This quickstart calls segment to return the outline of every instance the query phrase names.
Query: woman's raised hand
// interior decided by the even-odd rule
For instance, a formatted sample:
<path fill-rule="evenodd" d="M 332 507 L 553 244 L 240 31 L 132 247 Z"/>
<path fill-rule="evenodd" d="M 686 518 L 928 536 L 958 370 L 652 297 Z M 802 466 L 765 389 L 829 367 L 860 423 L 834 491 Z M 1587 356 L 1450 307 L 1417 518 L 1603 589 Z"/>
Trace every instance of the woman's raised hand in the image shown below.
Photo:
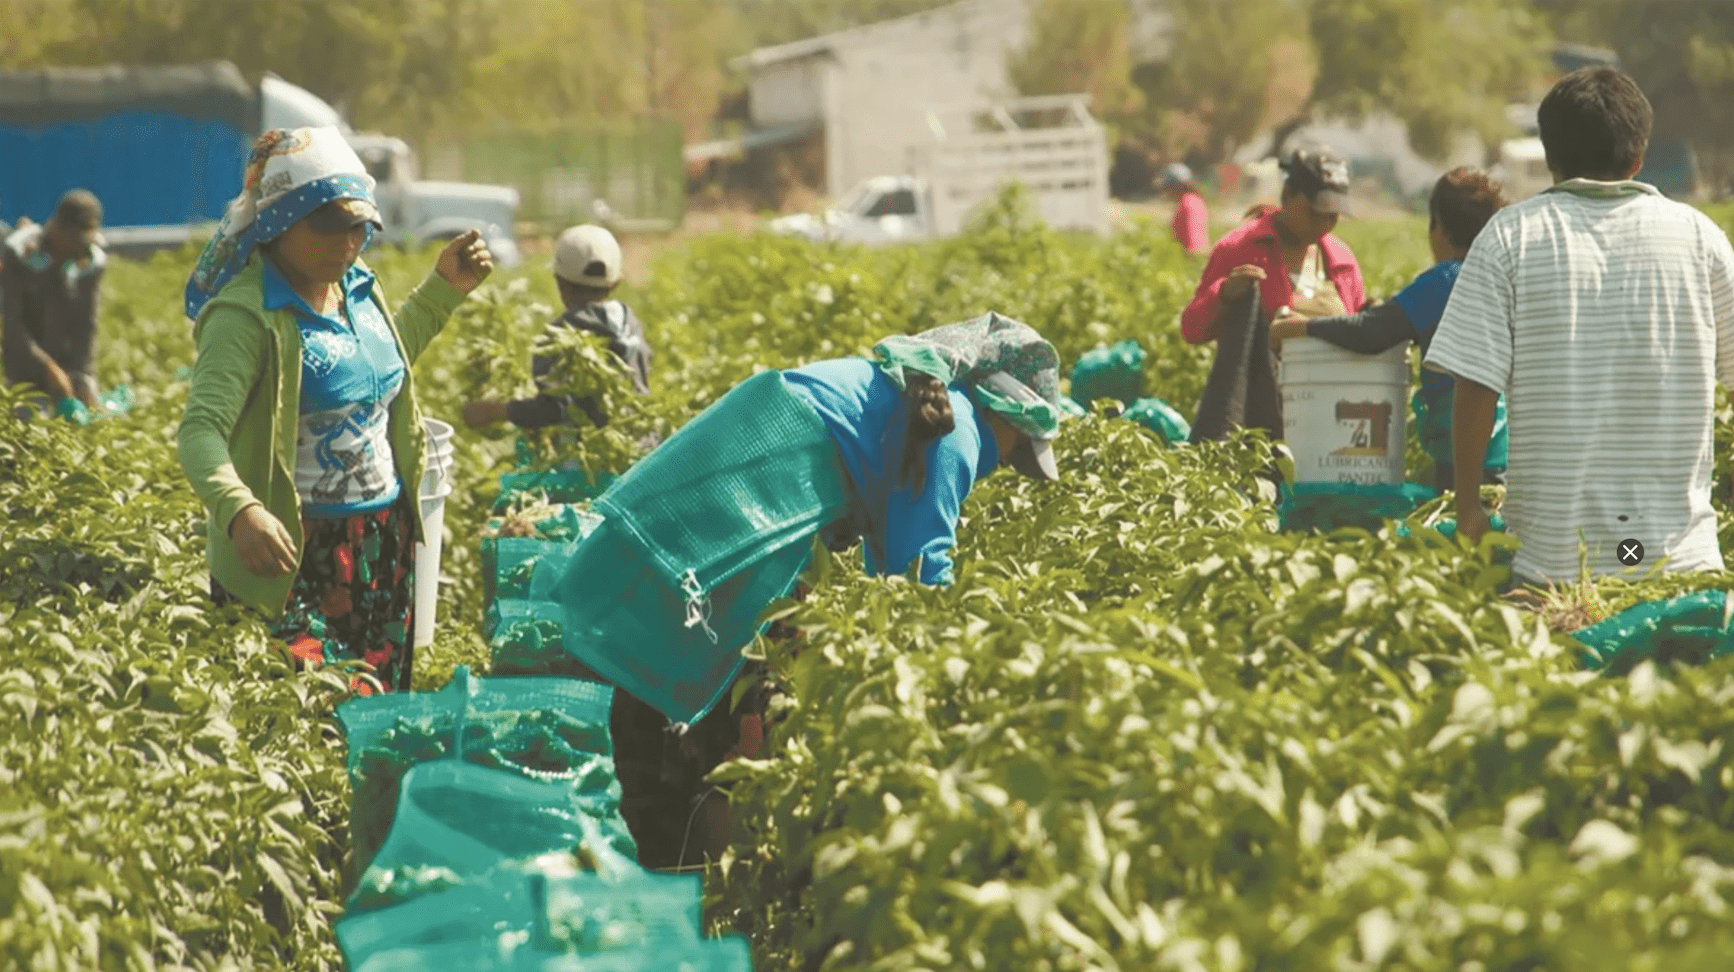
<path fill-rule="evenodd" d="M 494 259 L 479 230 L 472 229 L 448 243 L 439 256 L 436 265 L 437 273 L 461 292 L 467 294 L 472 291 L 492 273 Z"/>

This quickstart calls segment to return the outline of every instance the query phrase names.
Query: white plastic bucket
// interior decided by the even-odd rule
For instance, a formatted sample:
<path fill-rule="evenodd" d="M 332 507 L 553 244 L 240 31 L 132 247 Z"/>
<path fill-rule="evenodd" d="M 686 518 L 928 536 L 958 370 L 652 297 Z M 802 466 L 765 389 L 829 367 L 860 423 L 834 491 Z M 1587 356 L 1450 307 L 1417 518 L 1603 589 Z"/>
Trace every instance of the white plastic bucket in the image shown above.
<path fill-rule="evenodd" d="M 424 419 L 428 442 L 425 472 L 420 485 L 419 497 L 426 541 L 417 545 L 415 568 L 414 619 L 414 647 L 424 647 L 432 642 L 435 630 L 443 535 L 444 500 L 452 493 L 453 455 L 452 446 L 453 426 L 435 419 Z"/>
<path fill-rule="evenodd" d="M 1280 375 L 1284 413 L 1284 437 L 1295 458 L 1295 482 L 1317 483 L 1402 484 L 1405 480 L 1405 453 L 1408 392 L 1410 373 L 1406 343 L 1378 355 L 1358 355 L 1317 338 L 1295 338 L 1282 341 Z"/>

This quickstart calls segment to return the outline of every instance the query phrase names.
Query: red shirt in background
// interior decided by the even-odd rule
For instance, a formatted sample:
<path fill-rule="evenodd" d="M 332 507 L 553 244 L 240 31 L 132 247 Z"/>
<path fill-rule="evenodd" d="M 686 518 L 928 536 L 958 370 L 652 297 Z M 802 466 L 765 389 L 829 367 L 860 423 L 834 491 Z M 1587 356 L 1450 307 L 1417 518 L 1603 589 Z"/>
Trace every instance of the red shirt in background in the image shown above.
<path fill-rule="evenodd" d="M 1188 191 L 1181 196 L 1172 222 L 1172 231 L 1178 243 L 1190 254 L 1204 253 L 1210 249 L 1207 209 L 1202 197 L 1196 192 Z"/>
<path fill-rule="evenodd" d="M 1194 297 L 1181 314 L 1182 333 L 1187 343 L 1200 344 L 1214 339 L 1215 335 L 1209 332 L 1220 306 L 1220 291 L 1230 272 L 1237 266 L 1250 264 L 1264 269 L 1265 279 L 1259 282 L 1261 308 L 1267 317 L 1273 317 L 1278 309 L 1293 302 L 1293 289 L 1272 214 L 1242 224 L 1216 244 L 1207 263 Z M 1333 235 L 1325 235 L 1319 243 L 1327 277 L 1334 285 L 1347 313 L 1359 312 L 1365 303 L 1365 284 L 1354 255 L 1345 243 Z"/>

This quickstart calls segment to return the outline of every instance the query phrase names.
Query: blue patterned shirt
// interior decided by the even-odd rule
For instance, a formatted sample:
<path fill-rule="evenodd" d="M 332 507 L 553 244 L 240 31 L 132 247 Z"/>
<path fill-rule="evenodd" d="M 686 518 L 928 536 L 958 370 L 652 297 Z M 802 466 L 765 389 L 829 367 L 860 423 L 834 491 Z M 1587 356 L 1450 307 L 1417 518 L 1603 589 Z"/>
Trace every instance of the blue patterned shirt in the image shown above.
<path fill-rule="evenodd" d="M 315 313 L 267 259 L 264 269 L 264 308 L 295 310 L 303 343 L 299 427 L 295 481 L 306 518 L 339 518 L 389 508 L 399 497 L 402 489 L 389 440 L 389 408 L 404 384 L 405 367 L 394 336 L 380 306 L 373 300 L 374 274 L 359 264 L 352 266 L 340 284 L 344 295 L 343 309 L 334 317 Z"/>

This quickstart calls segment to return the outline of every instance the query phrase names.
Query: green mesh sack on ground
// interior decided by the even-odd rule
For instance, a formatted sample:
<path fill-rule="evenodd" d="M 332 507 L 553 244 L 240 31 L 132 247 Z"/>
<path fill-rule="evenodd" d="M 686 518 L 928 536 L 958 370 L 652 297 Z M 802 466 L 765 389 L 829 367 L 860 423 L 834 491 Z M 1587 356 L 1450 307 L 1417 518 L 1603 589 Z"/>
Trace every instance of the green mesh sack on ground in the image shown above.
<path fill-rule="evenodd" d="M 541 782 L 555 783 L 593 800 L 597 811 L 618 818 L 619 786 L 614 774 L 609 722 L 613 689 L 595 682 L 558 678 L 476 678 L 460 665 L 447 687 L 437 692 L 394 693 L 353 699 L 338 707 L 337 715 L 345 734 L 351 785 L 351 838 L 355 875 L 364 872 L 386 839 L 400 801 L 402 779 L 412 767 L 433 761 L 456 759 Z"/>
<path fill-rule="evenodd" d="M 1413 395 L 1410 403 L 1416 435 L 1423 449 L 1436 465 L 1450 463 L 1453 448 L 1450 431 L 1450 416 L 1452 396 L 1448 393 L 1437 404 L 1437 410 L 1430 410 L 1419 389 Z M 1503 472 L 1508 468 L 1509 434 L 1508 419 L 1504 397 L 1500 396 L 1496 401 L 1495 420 L 1483 465 L 1485 470 Z"/>
<path fill-rule="evenodd" d="M 564 650 L 562 634 L 565 610 L 558 602 L 541 599 L 529 599 L 520 601 L 504 600 L 491 605 L 483 621 L 490 643 L 490 671 L 498 677 L 551 677 L 604 681 L 601 676 Z"/>
<path fill-rule="evenodd" d="M 1146 352 L 1136 340 L 1123 340 L 1110 346 L 1097 348 L 1081 356 L 1072 371 L 1070 378 L 1070 399 L 1087 409 L 1097 399 L 1112 399 L 1128 405 L 1143 396 L 1144 381 L 1143 368 Z"/>
<path fill-rule="evenodd" d="M 507 673 L 501 670 L 500 663 L 503 657 L 526 662 L 550 652 L 564 654 L 561 644 L 561 628 L 565 612 L 557 603 L 523 598 L 508 598 L 495 601 L 484 611 L 483 634 L 489 638 L 492 661 L 490 671 L 495 675 L 522 675 L 522 672 Z"/>
<path fill-rule="evenodd" d="M 1132 403 L 1122 414 L 1122 418 L 1133 421 L 1156 433 L 1167 445 L 1178 445 L 1187 443 L 1191 435 L 1191 426 L 1184 416 L 1163 400 L 1150 398 L 1141 398 Z"/>
<path fill-rule="evenodd" d="M 600 832 L 591 832 L 576 852 L 562 851 L 505 862 L 482 875 L 463 879 L 452 874 L 448 886 L 405 898 L 386 907 L 350 911 L 335 926 L 336 939 L 349 969 L 357 968 L 379 953 L 408 948 L 466 945 L 494 958 L 506 957 L 514 950 L 531 948 L 531 940 L 545 924 L 547 895 L 545 882 L 550 879 L 583 878 L 592 882 L 638 889 L 655 876 L 608 848 Z M 679 889 L 697 895 L 697 889 L 682 884 Z M 665 889 L 675 886 L 664 879 L 659 886 Z"/>
<path fill-rule="evenodd" d="M 1329 531 L 1349 526 L 1375 532 L 1383 527 L 1385 520 L 1400 520 L 1409 516 L 1424 502 L 1437 498 L 1437 490 L 1419 484 L 1293 483 L 1284 488 L 1279 510 L 1283 531 Z"/>
<path fill-rule="evenodd" d="M 605 521 L 581 542 L 551 594 L 566 608 L 563 636 L 566 650 L 612 683 L 679 723 L 696 722 L 721 698 L 745 662 L 742 651 L 761 627 L 760 616 L 769 603 L 787 594 L 811 558 L 814 536 L 848 509 L 848 489 L 840 454 L 818 414 L 788 390 L 780 372 L 764 372 L 736 387 L 623 475 L 592 507 Z"/>
<path fill-rule="evenodd" d="M 560 780 L 542 781 L 456 759 L 420 763 L 402 777 L 399 803 L 386 839 L 365 870 L 347 904 L 352 913 L 400 904 L 410 895 L 432 890 L 424 878 L 430 868 L 450 874 L 458 881 L 473 880 L 508 862 L 576 848 L 583 843 L 627 860 L 637 852 L 616 809 L 604 795 L 580 793 Z"/>
<path fill-rule="evenodd" d="M 676 954 L 703 940 L 701 879 L 696 875 L 645 874 L 624 880 L 593 874 L 532 878 L 540 891 L 542 905 L 532 942 L 540 950 L 590 955 L 610 950 L 659 945 Z"/>
<path fill-rule="evenodd" d="M 558 541 L 513 537 L 486 538 L 481 545 L 481 558 L 484 586 L 484 604 L 497 600 L 524 599 L 531 597 L 531 581 L 538 563 L 545 555 L 556 554 L 568 560 L 576 546 L 576 541 Z"/>
<path fill-rule="evenodd" d="M 1700 591 L 1670 599 L 1639 604 L 1571 635 L 1586 649 L 1580 656 L 1584 666 L 1619 675 L 1626 674 L 1642 662 L 1699 664 L 1734 653 L 1734 620 L 1729 603 L 1723 591 Z"/>
<path fill-rule="evenodd" d="M 676 953 L 657 947 L 615 950 L 591 956 L 563 955 L 521 950 L 502 956 L 498 950 L 465 944 L 398 949 L 376 955 L 351 972 L 553 972 L 751 972 L 751 952 L 744 938 L 733 937 L 699 941 L 688 950 Z"/>

